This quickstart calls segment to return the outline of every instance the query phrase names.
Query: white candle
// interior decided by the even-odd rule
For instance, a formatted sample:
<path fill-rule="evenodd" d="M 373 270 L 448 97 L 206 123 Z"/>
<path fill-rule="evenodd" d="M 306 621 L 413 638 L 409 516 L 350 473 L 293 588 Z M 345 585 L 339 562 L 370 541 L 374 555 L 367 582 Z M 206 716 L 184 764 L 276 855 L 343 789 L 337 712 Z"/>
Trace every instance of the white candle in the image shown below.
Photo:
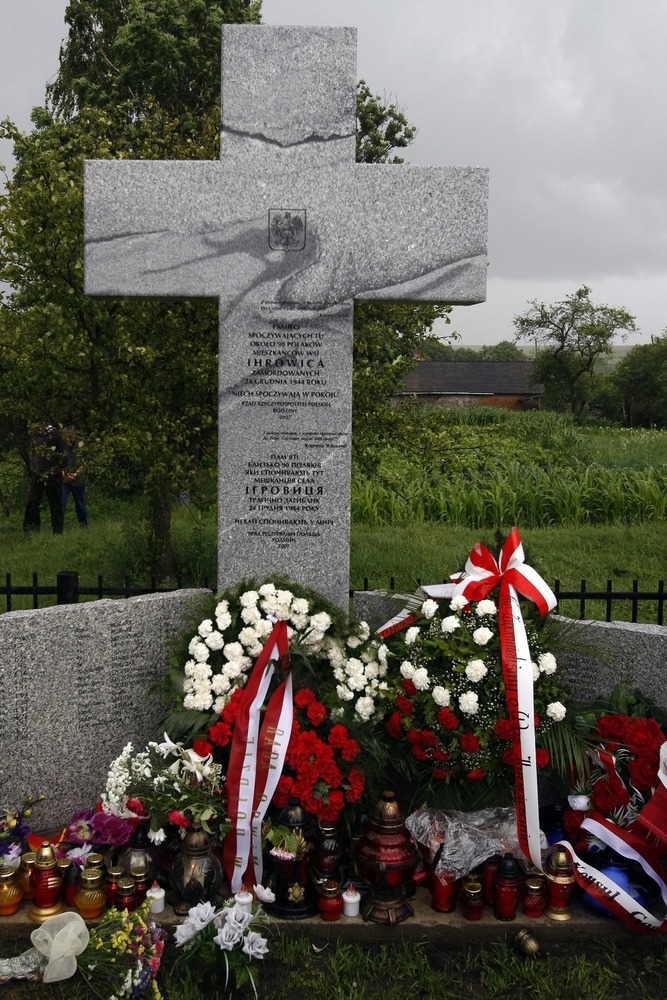
<path fill-rule="evenodd" d="M 344 908 L 344 915 L 354 917 L 359 915 L 360 903 L 361 896 L 351 884 L 343 894 Z"/>
<path fill-rule="evenodd" d="M 253 904 L 253 897 L 252 893 L 246 890 L 245 886 L 242 886 L 241 890 L 235 894 L 234 898 L 237 905 L 247 914 L 252 914 Z"/>
<path fill-rule="evenodd" d="M 155 881 L 151 887 L 147 890 L 146 897 L 150 899 L 149 913 L 155 914 L 163 912 L 165 907 L 165 892 L 156 881 Z"/>

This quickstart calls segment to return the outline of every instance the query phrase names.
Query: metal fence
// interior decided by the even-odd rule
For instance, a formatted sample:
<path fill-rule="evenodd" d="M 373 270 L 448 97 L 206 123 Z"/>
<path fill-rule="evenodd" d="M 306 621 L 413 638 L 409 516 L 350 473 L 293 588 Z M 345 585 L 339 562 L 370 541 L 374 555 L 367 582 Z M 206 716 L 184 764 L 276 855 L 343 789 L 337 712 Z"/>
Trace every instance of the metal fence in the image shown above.
<path fill-rule="evenodd" d="M 10 572 L 6 574 L 6 586 L 0 586 L 0 596 L 4 594 L 6 601 L 6 611 L 12 611 L 12 596 L 32 596 L 32 607 L 38 609 L 40 596 L 56 596 L 56 604 L 67 604 L 78 603 L 80 595 L 98 598 L 115 597 L 125 598 L 154 593 L 168 593 L 182 588 L 183 580 L 179 576 L 175 587 L 159 587 L 153 577 L 149 586 L 143 587 L 130 586 L 130 577 L 125 577 L 123 586 L 104 587 L 103 576 L 99 575 L 97 586 L 82 586 L 79 582 L 79 572 L 62 571 L 57 574 L 56 586 L 39 586 L 37 573 L 33 573 L 33 585 L 13 585 Z M 611 580 L 607 580 L 606 590 L 587 590 L 587 580 L 581 579 L 580 590 L 565 590 L 561 588 L 561 581 L 556 579 L 553 588 L 558 604 L 566 600 L 579 602 L 579 619 L 586 619 L 586 603 L 599 600 L 605 604 L 605 621 L 610 622 L 614 602 L 630 602 L 631 622 L 637 622 L 639 604 L 650 602 L 657 602 L 657 625 L 663 625 L 664 604 L 667 597 L 663 580 L 659 580 L 656 591 L 640 591 L 637 579 L 632 582 L 632 590 L 614 591 Z M 395 577 L 389 579 L 389 591 L 395 591 Z M 369 577 L 364 577 L 363 591 L 369 591 Z M 203 586 L 209 589 L 209 580 L 205 576 Z M 421 585 L 421 578 L 417 578 L 417 586 Z M 446 578 L 443 583 L 451 582 Z M 355 593 L 351 589 L 350 597 Z"/>

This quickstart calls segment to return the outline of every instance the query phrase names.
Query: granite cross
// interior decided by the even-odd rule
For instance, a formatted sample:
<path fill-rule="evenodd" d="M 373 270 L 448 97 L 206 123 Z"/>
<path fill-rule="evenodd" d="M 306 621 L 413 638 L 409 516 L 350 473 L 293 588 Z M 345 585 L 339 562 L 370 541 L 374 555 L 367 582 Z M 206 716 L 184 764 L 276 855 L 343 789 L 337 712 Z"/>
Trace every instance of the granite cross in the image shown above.
<path fill-rule="evenodd" d="M 219 377 L 219 588 L 252 575 L 262 578 L 275 569 L 316 588 L 348 608 L 353 301 L 357 300 L 466 303 L 484 301 L 486 283 L 487 171 L 481 168 L 362 164 L 355 163 L 356 33 L 354 29 L 227 25 L 223 27 L 221 150 L 219 161 L 87 161 L 85 167 L 85 291 L 92 296 L 218 298 L 220 314 Z"/>

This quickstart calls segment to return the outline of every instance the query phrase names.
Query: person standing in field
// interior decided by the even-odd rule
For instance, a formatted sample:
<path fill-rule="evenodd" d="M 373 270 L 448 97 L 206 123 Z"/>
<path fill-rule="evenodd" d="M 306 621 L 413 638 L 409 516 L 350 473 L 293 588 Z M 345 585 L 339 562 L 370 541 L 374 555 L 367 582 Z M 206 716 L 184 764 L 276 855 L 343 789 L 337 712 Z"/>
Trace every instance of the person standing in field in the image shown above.
<path fill-rule="evenodd" d="M 41 528 L 40 508 L 45 491 L 50 509 L 52 530 L 54 534 L 62 534 L 64 518 L 62 496 L 62 472 L 67 450 L 64 438 L 52 423 L 45 423 L 40 426 L 33 436 L 30 466 L 31 476 L 23 523 L 24 533 L 39 532 Z"/>
<path fill-rule="evenodd" d="M 80 526 L 84 528 L 88 526 L 88 517 L 85 496 L 86 477 L 84 456 L 85 452 L 85 442 L 77 433 L 74 425 L 69 425 L 64 428 L 63 435 L 67 450 L 62 471 L 62 501 L 63 517 L 70 493 L 73 495 L 76 515 Z"/>

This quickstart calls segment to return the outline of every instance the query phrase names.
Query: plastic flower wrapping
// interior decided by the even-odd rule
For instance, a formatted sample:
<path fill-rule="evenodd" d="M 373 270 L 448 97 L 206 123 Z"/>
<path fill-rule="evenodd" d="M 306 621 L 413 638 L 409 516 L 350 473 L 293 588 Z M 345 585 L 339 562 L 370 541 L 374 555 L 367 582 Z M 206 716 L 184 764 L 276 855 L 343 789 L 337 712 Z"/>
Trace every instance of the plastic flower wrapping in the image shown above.
<path fill-rule="evenodd" d="M 496 604 L 489 599 L 468 605 L 463 597 L 445 601 L 426 600 L 415 614 L 415 622 L 386 639 L 388 661 L 386 731 L 400 753 L 412 763 L 413 770 L 436 789 L 439 782 L 476 783 L 512 787 L 514 778 L 514 755 L 503 680 Z M 526 628 L 533 665 L 537 767 L 548 766 L 551 754 L 541 744 L 549 731 L 566 717 L 566 689 L 558 675 L 556 658 L 543 644 L 543 637 L 528 622 Z"/>

